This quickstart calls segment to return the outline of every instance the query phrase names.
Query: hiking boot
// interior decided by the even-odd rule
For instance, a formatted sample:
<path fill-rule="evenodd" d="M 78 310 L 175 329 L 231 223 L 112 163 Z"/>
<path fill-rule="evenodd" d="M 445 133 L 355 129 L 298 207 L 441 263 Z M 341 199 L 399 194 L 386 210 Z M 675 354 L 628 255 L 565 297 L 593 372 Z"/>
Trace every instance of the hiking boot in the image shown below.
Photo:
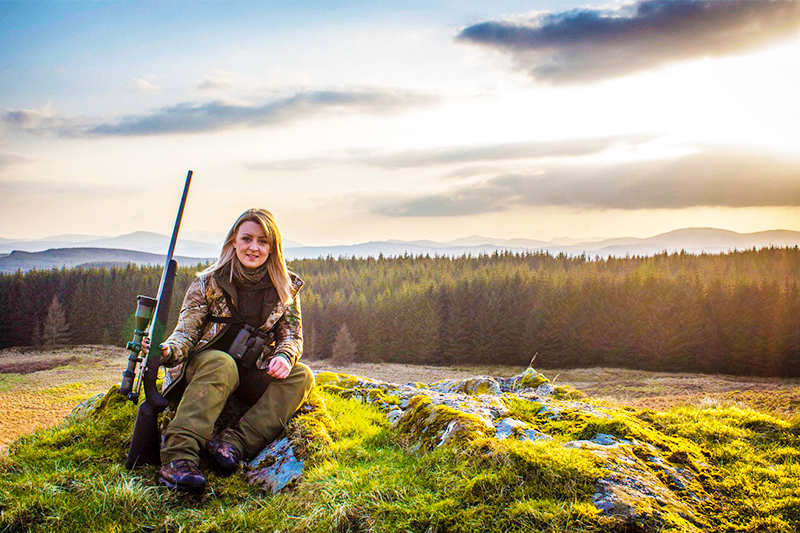
<path fill-rule="evenodd" d="M 224 441 L 217 440 L 213 440 L 206 443 L 206 449 L 210 457 L 213 469 L 221 476 L 228 476 L 232 474 L 237 470 L 239 461 L 241 457 L 239 450 L 232 444 Z"/>
<path fill-rule="evenodd" d="M 196 493 L 201 493 L 205 490 L 206 480 L 196 464 L 193 461 L 182 459 L 162 465 L 160 471 L 159 482 L 169 488 L 181 491 L 186 491 Z"/>

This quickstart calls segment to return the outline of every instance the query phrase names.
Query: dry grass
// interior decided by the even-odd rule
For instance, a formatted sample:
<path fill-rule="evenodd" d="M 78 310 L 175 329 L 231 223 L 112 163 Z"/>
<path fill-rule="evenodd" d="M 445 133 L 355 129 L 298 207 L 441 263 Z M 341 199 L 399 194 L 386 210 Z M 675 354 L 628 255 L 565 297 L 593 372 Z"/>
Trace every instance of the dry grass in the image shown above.
<path fill-rule="evenodd" d="M 80 402 L 100 392 L 106 392 L 111 385 L 119 381 L 126 362 L 127 352 L 120 348 L 104 346 L 80 346 L 48 350 L 17 348 L 0 351 L 0 450 L 6 449 L 8 445 L 21 435 L 51 426 L 59 422 Z"/>
<path fill-rule="evenodd" d="M 781 416 L 791 416 L 800 413 L 800 379 L 770 378 L 759 377 L 678 373 L 650 372 L 612 368 L 567 369 L 558 373 L 557 382 L 570 385 L 594 397 L 606 399 L 623 405 L 661 410 L 683 405 L 700 406 L 711 403 L 749 407 Z"/>
<path fill-rule="evenodd" d="M 118 383 L 126 363 L 127 353 L 123 348 L 107 346 L 79 346 L 48 350 L 17 348 L 0 351 L 0 434 L 0 450 L 4 449 L 18 437 L 58 423 L 80 402 Z M 756 378 L 740 376 L 659 373 L 610 368 L 544 370 L 545 374 L 559 384 L 570 385 L 593 396 L 621 404 L 663 410 L 679 405 L 701 405 L 710 403 L 743 405 L 782 416 L 790 416 L 800 413 L 800 379 Z M 525 368 L 504 366 L 471 366 L 449 367 L 378 364 L 333 365 L 323 361 L 306 361 L 312 369 L 355 374 L 392 382 L 432 382 L 449 378 L 463 378 L 477 375 L 510 376 L 520 373 Z"/>

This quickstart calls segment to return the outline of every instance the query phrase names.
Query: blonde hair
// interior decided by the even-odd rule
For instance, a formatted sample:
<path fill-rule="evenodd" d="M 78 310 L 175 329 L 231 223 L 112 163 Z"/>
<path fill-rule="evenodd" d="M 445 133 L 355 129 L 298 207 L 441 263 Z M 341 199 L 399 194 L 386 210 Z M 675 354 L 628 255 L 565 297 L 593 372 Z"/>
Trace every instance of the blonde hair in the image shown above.
<path fill-rule="evenodd" d="M 286 265 L 283 252 L 281 235 L 273 216 L 270 212 L 265 209 L 252 208 L 241 214 L 233 225 L 225 240 L 218 259 L 210 266 L 196 275 L 200 277 L 210 275 L 231 264 L 231 276 L 233 272 L 233 261 L 238 261 L 235 251 L 234 244 L 239 228 L 244 222 L 250 221 L 258 223 L 265 232 L 270 247 L 270 251 L 267 261 L 267 271 L 282 303 L 287 305 L 292 302 L 291 282 Z"/>

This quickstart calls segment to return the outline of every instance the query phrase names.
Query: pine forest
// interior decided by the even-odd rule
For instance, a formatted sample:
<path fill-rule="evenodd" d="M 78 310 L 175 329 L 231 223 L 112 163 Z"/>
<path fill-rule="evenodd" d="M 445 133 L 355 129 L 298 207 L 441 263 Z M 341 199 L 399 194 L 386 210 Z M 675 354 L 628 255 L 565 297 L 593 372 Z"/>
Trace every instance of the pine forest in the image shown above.
<path fill-rule="evenodd" d="M 306 358 L 342 357 L 355 362 L 395 362 L 438 365 L 485 364 L 527 365 L 536 354 L 536 368 L 611 366 L 651 370 L 718 373 L 763 376 L 800 376 L 800 251 L 797 247 L 736 251 L 721 255 L 661 254 L 653 257 L 601 258 L 554 256 L 544 253 L 499 253 L 470 257 L 319 258 L 294 261 L 288 266 L 307 282 L 300 294 Z M 57 342 L 124 345 L 132 334 L 136 295 L 156 295 L 161 267 L 128 267 L 67 269 L 0 275 L 0 348 Z M 179 268 L 171 306 L 171 327 L 175 323 L 184 292 L 201 266 Z"/>

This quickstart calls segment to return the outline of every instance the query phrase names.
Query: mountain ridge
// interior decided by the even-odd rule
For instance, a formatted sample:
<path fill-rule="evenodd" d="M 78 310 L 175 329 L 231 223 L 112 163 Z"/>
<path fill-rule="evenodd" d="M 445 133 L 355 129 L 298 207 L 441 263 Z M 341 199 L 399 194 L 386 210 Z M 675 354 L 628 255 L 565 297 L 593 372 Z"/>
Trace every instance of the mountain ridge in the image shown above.
<path fill-rule="evenodd" d="M 644 256 L 666 252 L 715 253 L 772 246 L 785 247 L 800 246 L 800 232 L 782 229 L 768 230 L 746 234 L 714 228 L 682 228 L 646 238 L 622 237 L 565 245 L 530 239 L 498 239 L 474 235 L 460 239 L 442 242 L 427 240 L 406 241 L 400 240 L 372 241 L 349 245 L 317 246 L 304 246 L 290 240 L 284 250 L 287 260 L 323 257 L 366 257 L 414 255 L 452 256 L 490 254 L 497 252 L 522 253 L 532 251 L 540 251 L 553 254 L 582 255 L 605 257 Z M 129 234 L 66 246 L 62 243 L 47 241 L 34 241 L 40 246 L 46 243 L 51 245 L 44 249 L 32 251 L 17 249 L 0 240 L 0 273 L 67 267 L 71 268 L 84 264 L 159 264 L 163 261 L 168 244 L 167 236 L 149 232 L 134 232 Z M 218 254 L 222 243 L 214 244 L 179 240 L 176 250 L 180 264 L 195 264 L 213 260 Z M 96 246 L 97 242 L 107 246 Z"/>

